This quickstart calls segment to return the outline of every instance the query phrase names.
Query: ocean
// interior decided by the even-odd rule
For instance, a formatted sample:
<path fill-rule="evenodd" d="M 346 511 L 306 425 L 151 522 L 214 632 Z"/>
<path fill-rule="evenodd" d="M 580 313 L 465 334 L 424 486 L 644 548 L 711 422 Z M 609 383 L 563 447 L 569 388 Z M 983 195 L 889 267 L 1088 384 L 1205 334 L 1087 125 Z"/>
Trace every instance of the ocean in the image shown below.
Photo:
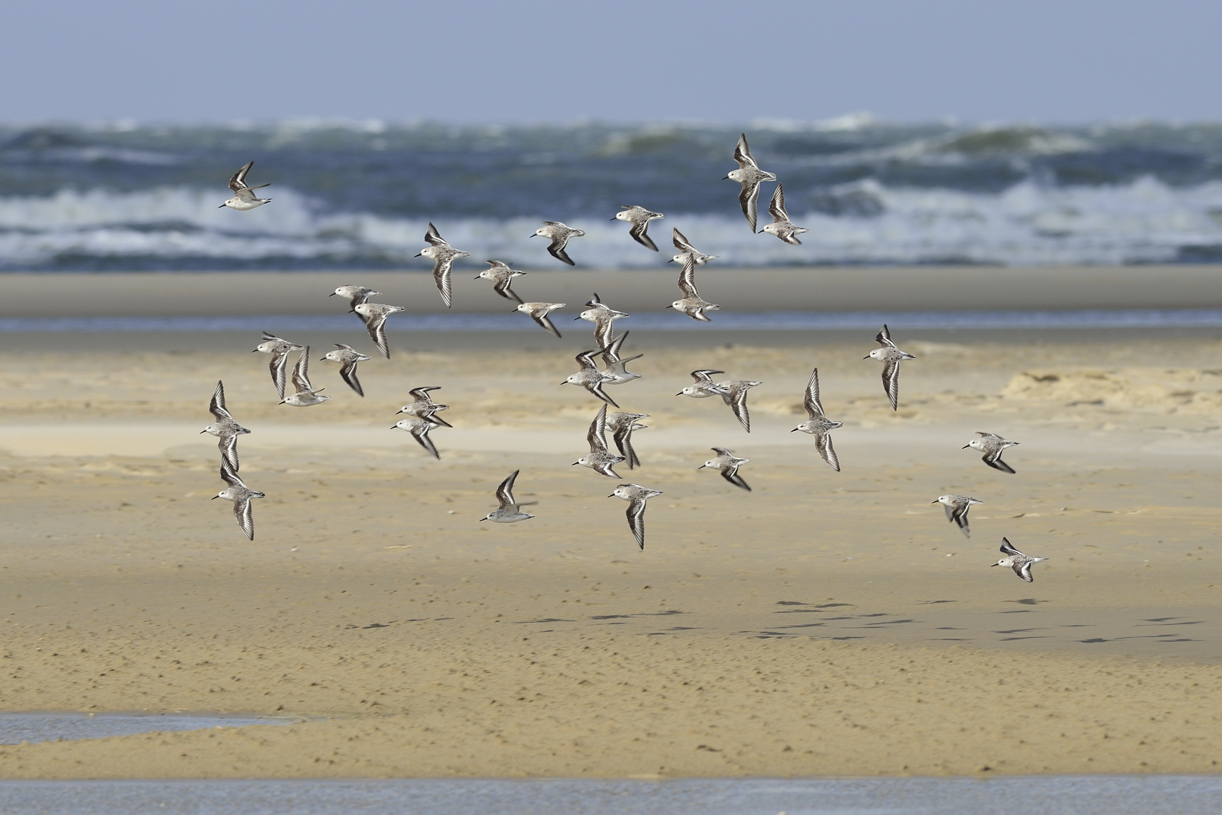
<path fill-rule="evenodd" d="M 129 124 L 0 126 L 0 271 L 427 269 L 432 264 L 416 255 L 429 221 L 478 268 L 484 258 L 499 258 L 521 268 L 557 266 L 541 240 L 528 240 L 541 220 L 560 220 L 588 232 L 569 246 L 573 259 L 586 268 L 660 268 L 669 256 L 672 225 L 726 266 L 983 264 L 990 265 L 1207 263 L 1222 260 L 1222 124 L 1128 123 L 1080 127 L 896 124 L 861 115 L 813 124 L 761 122 L 739 126 L 685 124 L 615 125 L 600 123 L 506 127 L 311 121 L 215 126 L 158 126 Z M 725 179 L 739 132 L 745 130 L 758 163 L 784 181 L 790 218 L 810 230 L 797 248 L 749 230 L 737 204 L 737 185 Z M 246 213 L 221 208 L 230 174 L 252 159 L 251 184 L 269 182 L 270 205 Z M 633 242 L 613 213 L 634 203 L 667 215 L 649 230 L 663 251 L 656 254 Z M 773 185 L 765 183 L 760 202 L 762 227 Z"/>

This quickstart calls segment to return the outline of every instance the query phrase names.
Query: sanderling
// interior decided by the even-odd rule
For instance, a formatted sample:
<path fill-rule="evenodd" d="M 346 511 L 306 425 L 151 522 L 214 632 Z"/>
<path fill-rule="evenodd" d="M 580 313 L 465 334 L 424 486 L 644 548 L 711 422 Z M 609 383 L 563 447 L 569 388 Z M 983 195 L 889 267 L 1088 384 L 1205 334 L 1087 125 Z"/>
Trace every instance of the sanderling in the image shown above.
<path fill-rule="evenodd" d="M 678 229 L 673 228 L 672 242 L 679 253 L 672 257 L 670 262 L 677 262 L 685 266 L 689 264 L 694 265 L 701 265 L 719 257 L 700 252 L 691 243 Z"/>
<path fill-rule="evenodd" d="M 520 303 L 524 302 L 511 288 L 512 279 L 519 276 L 525 276 L 525 272 L 513 269 L 500 260 L 488 260 L 489 268 L 481 272 L 475 279 L 486 279 L 494 281 L 494 291 L 504 298 L 514 300 Z"/>
<path fill-rule="evenodd" d="M 435 445 L 427 434 L 436 427 L 444 425 L 434 417 L 409 416 L 408 418 L 399 421 L 389 429 L 399 429 L 409 432 L 423 448 L 436 458 L 440 460 L 440 455 Z"/>
<path fill-rule="evenodd" d="M 244 483 L 235 470 L 230 467 L 227 461 L 222 460 L 220 468 L 220 476 L 229 486 L 211 498 L 214 500 L 219 498 L 233 501 L 234 513 L 238 524 L 250 540 L 254 540 L 254 525 L 250 499 L 266 497 L 264 493 L 250 489 Z"/>
<path fill-rule="evenodd" d="M 263 341 L 251 352 L 260 352 L 270 354 L 269 368 L 272 380 L 277 389 L 279 398 L 284 399 L 287 376 L 287 356 L 291 351 L 301 351 L 305 347 L 277 337 L 265 331 L 263 331 Z"/>
<path fill-rule="evenodd" d="M 344 285 L 336 288 L 329 296 L 340 296 L 349 300 L 350 308 L 349 313 L 355 313 L 355 307 L 363 303 L 367 302 L 369 297 L 382 294 L 380 292 L 358 285 Z"/>
<path fill-rule="evenodd" d="M 604 376 L 603 386 L 622 384 L 641 377 L 640 374 L 627 371 L 626 364 L 640 358 L 644 355 L 638 354 L 631 357 L 623 358 L 619 355 L 624 342 L 630 334 L 627 330 L 623 335 L 613 340 L 601 350 L 600 354 L 603 358 L 606 366 L 602 372 Z"/>
<path fill-rule="evenodd" d="M 705 313 L 707 311 L 719 310 L 719 305 L 706 301 L 699 295 L 695 283 L 694 276 L 696 263 L 685 263 L 681 271 L 678 282 L 678 286 L 683 297 L 673 302 L 669 307 L 683 312 L 693 319 L 700 321 L 711 321 Z"/>
<path fill-rule="evenodd" d="M 499 507 L 485 516 L 481 521 L 490 520 L 496 523 L 512 523 L 532 518 L 536 516 L 521 511 L 520 507 L 533 505 L 538 502 L 517 503 L 512 492 L 515 480 L 520 471 L 516 470 L 497 487 L 495 493 L 499 503 Z"/>
<path fill-rule="evenodd" d="M 237 423 L 226 408 L 223 382 L 219 380 L 210 402 L 209 410 L 215 419 L 214 423 L 206 426 L 200 433 L 207 433 L 218 437 L 218 446 L 223 458 L 235 472 L 239 469 L 239 463 L 236 444 L 238 436 L 252 432 Z"/>
<path fill-rule="evenodd" d="M 961 449 L 971 448 L 983 452 L 982 460 L 989 466 L 1006 473 L 1013 474 L 1017 471 L 1001 459 L 1002 452 L 1009 447 L 1018 445 L 1018 442 L 1010 441 L 990 432 L 977 431 L 978 438 L 971 441 Z"/>
<path fill-rule="evenodd" d="M 578 373 L 568 376 L 562 384 L 571 384 L 581 386 L 600 399 L 614 407 L 619 407 L 602 389 L 604 383 L 609 378 L 599 371 L 593 357 L 599 353 L 598 349 L 580 352 L 575 358 L 582 368 Z"/>
<path fill-rule="evenodd" d="M 309 346 L 306 346 L 293 370 L 292 381 L 295 391 L 284 398 L 280 403 L 300 407 L 306 407 L 320 404 L 332 398 L 319 392 L 325 388 L 314 389 L 308 377 L 309 355 Z"/>
<path fill-rule="evenodd" d="M 371 338 L 381 353 L 389 360 L 390 356 L 385 327 L 386 320 L 390 315 L 406 311 L 403 307 L 368 302 L 357 305 L 354 310 L 361 317 Z"/>
<path fill-rule="evenodd" d="M 246 177 L 254 162 L 252 160 L 237 171 L 231 178 L 228 185 L 234 195 L 217 208 L 229 207 L 236 210 L 243 211 L 256 208 L 271 201 L 271 198 L 259 198 L 254 194 L 254 190 L 270 186 L 270 183 L 251 186 L 246 183 Z"/>
<path fill-rule="evenodd" d="M 703 369 L 690 372 L 695 384 L 684 387 L 676 396 L 688 396 L 694 398 L 706 398 L 716 395 L 724 395 L 725 391 L 711 380 L 712 375 L 724 373 L 722 370 Z"/>
<path fill-rule="evenodd" d="M 956 523 L 965 536 L 970 538 L 970 529 L 967 515 L 971 505 L 984 503 L 979 500 L 969 496 L 955 494 L 941 495 L 937 500 L 930 503 L 943 503 L 948 522 Z"/>
<path fill-rule="evenodd" d="M 396 414 L 404 414 L 429 419 L 436 423 L 446 427 L 453 427 L 449 423 L 434 414 L 438 412 L 449 409 L 449 405 L 434 402 L 430 395 L 430 391 L 438 390 L 441 386 L 421 386 L 410 390 L 409 394 L 413 397 L 413 402 L 405 405 Z"/>
<path fill-rule="evenodd" d="M 625 412 L 617 412 L 610 415 L 607 419 L 607 426 L 611 429 L 614 442 L 631 470 L 641 464 L 631 443 L 631 438 L 633 431 L 647 428 L 647 426 L 638 423 L 640 419 L 648 418 L 649 414 Z"/>
<path fill-rule="evenodd" d="M 864 359 L 876 359 L 884 362 L 884 367 L 882 373 L 882 382 L 894 411 L 898 409 L 898 395 L 899 365 L 901 361 L 915 359 L 915 356 L 900 350 L 891 339 L 888 327 L 885 323 L 883 328 L 876 336 L 876 341 L 881 347 L 870 352 Z"/>
<path fill-rule="evenodd" d="M 789 244 L 796 245 L 802 245 L 797 235 L 806 233 L 810 230 L 794 225 L 786 213 L 783 185 L 779 182 L 769 205 L 769 211 L 773 218 L 774 222 L 765 226 L 761 231 L 772 235 Z"/>
<path fill-rule="evenodd" d="M 551 311 L 565 307 L 566 303 L 528 302 L 522 302 L 514 310 L 529 315 L 538 325 L 554 334 L 558 339 L 562 336 L 548 316 Z"/>
<path fill-rule="evenodd" d="M 722 476 L 732 484 L 747 491 L 751 491 L 750 487 L 738 472 L 740 466 L 751 461 L 750 459 L 736 457 L 731 450 L 714 446 L 712 450 L 718 454 L 716 458 L 708 460 L 697 469 L 711 468 L 719 470 Z"/>
<path fill-rule="evenodd" d="M 537 236 L 548 238 L 550 242 L 548 252 L 554 257 L 570 265 L 576 265 L 567 254 L 565 248 L 570 238 L 581 237 L 585 235 L 583 230 L 572 228 L 560 222 L 544 221 L 545 226 L 538 229 L 531 237 Z"/>
<path fill-rule="evenodd" d="M 617 497 L 630 502 L 626 513 L 629 525 L 641 550 L 643 550 L 645 541 L 644 514 L 647 500 L 653 497 L 664 494 L 660 491 L 646 488 L 633 483 L 620 484 L 608 497 Z"/>
<path fill-rule="evenodd" d="M 658 248 L 652 239 L 648 236 L 647 231 L 649 220 L 664 218 L 662 214 L 650 211 L 638 206 L 622 206 L 622 211 L 616 214 L 611 220 L 617 220 L 629 222 L 631 226 L 629 233 L 632 238 L 642 245 L 656 252 Z"/>
<path fill-rule="evenodd" d="M 588 467 L 602 475 L 609 477 L 620 478 L 613 468 L 616 463 L 626 460 L 623 456 L 609 453 L 606 443 L 605 436 L 607 421 L 606 405 L 603 405 L 588 429 L 587 440 L 590 452 L 586 455 L 579 458 L 572 466 L 581 466 Z"/>
<path fill-rule="evenodd" d="M 1033 581 L 1031 569 L 1032 564 L 1049 560 L 1044 557 L 1031 557 L 1024 554 L 1012 546 L 1004 536 L 1000 551 L 1007 556 L 1001 559 L 990 566 L 1004 566 L 1012 568 L 1017 576 L 1029 583 Z"/>
<path fill-rule="evenodd" d="M 598 294 L 594 293 L 593 298 L 586 303 L 587 308 L 581 312 L 574 320 L 583 319 L 595 324 L 594 334 L 600 350 L 608 347 L 612 341 L 614 332 L 613 322 L 618 319 L 631 316 L 627 313 L 613 309 L 601 302 Z"/>
<path fill-rule="evenodd" d="M 745 136 L 741 134 L 735 149 L 734 158 L 740 168 L 731 172 L 724 178 L 742 183 L 739 199 L 742 210 L 753 232 L 755 232 L 757 223 L 757 203 L 760 185 L 764 181 L 776 180 L 775 174 L 761 170 L 751 155 Z"/>
<path fill-rule="evenodd" d="M 451 271 L 453 261 L 459 258 L 468 257 L 469 253 L 455 249 L 449 245 L 445 239 L 441 237 L 434 225 L 430 222 L 426 232 L 425 239 L 430 245 L 419 252 L 415 257 L 423 256 L 434 261 L 433 276 L 438 289 L 447 308 L 451 308 L 452 296 Z"/>
<path fill-rule="evenodd" d="M 830 435 L 831 430 L 841 427 L 843 423 L 828 419 L 821 404 L 818 369 L 814 367 L 804 395 L 804 404 L 809 416 L 808 420 L 801 423 L 791 431 L 808 433 L 814 437 L 817 450 L 825 462 L 835 471 L 840 472 L 838 458 L 833 447 Z"/>
<path fill-rule="evenodd" d="M 337 350 L 326 353 L 320 361 L 332 361 L 341 364 L 340 374 L 343 379 L 359 396 L 364 397 L 363 389 L 357 377 L 357 364 L 361 361 L 369 361 L 371 357 L 356 351 L 351 346 L 339 343 L 334 343 Z"/>
<path fill-rule="evenodd" d="M 721 395 L 726 405 L 730 407 L 746 431 L 750 433 L 750 418 L 746 402 L 749 389 L 763 383 L 759 381 L 739 380 L 728 380 L 715 383 L 716 388 L 721 389 Z"/>

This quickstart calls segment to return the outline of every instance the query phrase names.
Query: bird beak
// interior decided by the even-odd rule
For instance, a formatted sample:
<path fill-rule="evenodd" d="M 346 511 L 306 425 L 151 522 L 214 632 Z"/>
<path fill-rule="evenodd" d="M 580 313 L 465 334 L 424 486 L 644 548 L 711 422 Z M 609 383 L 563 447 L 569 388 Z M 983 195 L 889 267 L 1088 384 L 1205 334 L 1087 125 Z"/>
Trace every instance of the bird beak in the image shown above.
<path fill-rule="evenodd" d="M 412 257 L 418 257 L 422 256 L 422 253 L 417 253 L 417 254 Z"/>
<path fill-rule="evenodd" d="M 399 426 L 398 425 L 394 425 L 389 428 L 390 429 L 395 429 Z"/>
<path fill-rule="evenodd" d="M 871 358 L 869 357 L 871 356 L 867 355 L 861 359 L 863 359 L 863 360 Z"/>
<path fill-rule="evenodd" d="M 219 208 L 224 208 L 225 206 L 225 204 L 223 204 L 218 207 Z"/>
<path fill-rule="evenodd" d="M 532 235 L 528 237 L 532 237 L 531 238 L 538 236 L 537 235 L 532 233 Z"/>
<path fill-rule="evenodd" d="M 611 221 L 619 220 L 616 218 L 614 217 L 609 220 Z"/>
<path fill-rule="evenodd" d="M 606 497 L 615 497 L 615 495 L 613 492 L 612 494 L 610 494 Z"/>
<path fill-rule="evenodd" d="M 476 275 L 473 279 L 478 280 L 480 279 L 480 276 Z M 485 518 L 484 520 L 486 520 Z"/>
<path fill-rule="evenodd" d="M 206 433 L 208 431 L 204 430 L 202 430 L 201 429 L 200 434 Z"/>
<path fill-rule="evenodd" d="M 722 180 L 729 180 L 729 176 L 728 175 L 724 177 L 723 178 Z"/>
<path fill-rule="evenodd" d="M 336 294 L 336 292 L 332 292 L 329 296 L 335 296 Z"/>
<path fill-rule="evenodd" d="M 395 415 L 398 415 L 404 413 L 405 411 L 401 409 L 400 411 L 397 411 Z"/>
<path fill-rule="evenodd" d="M 936 501 L 932 501 L 931 504 L 936 504 L 940 503 L 939 501 L 935 500 Z"/>
<path fill-rule="evenodd" d="M 214 495 L 216 496 L 212 496 L 211 500 L 214 500 L 220 497 L 219 495 Z M 994 564 L 992 565 L 997 565 L 995 564 Z"/>
<path fill-rule="evenodd" d="M 697 470 L 706 468 L 706 465 L 701 465 L 701 466 L 697 468 Z"/>
<path fill-rule="evenodd" d="M 570 465 L 573 466 L 577 466 L 578 462 L 574 462 Z"/>
<path fill-rule="evenodd" d="M 794 428 L 791 432 L 797 432 L 798 430 L 798 428 Z"/>
<path fill-rule="evenodd" d="M 485 521 L 489 519 L 486 517 L 479 519 L 480 522 Z"/>
<path fill-rule="evenodd" d="M 967 449 L 970 447 L 970 443 L 969 445 L 965 445 L 960 449 Z"/>
<path fill-rule="evenodd" d="M 995 563 L 994 564 L 990 564 L 991 567 L 999 565 L 1000 564 Z"/>
<path fill-rule="evenodd" d="M 561 385 L 568 384 L 567 380 L 560 383 Z"/>

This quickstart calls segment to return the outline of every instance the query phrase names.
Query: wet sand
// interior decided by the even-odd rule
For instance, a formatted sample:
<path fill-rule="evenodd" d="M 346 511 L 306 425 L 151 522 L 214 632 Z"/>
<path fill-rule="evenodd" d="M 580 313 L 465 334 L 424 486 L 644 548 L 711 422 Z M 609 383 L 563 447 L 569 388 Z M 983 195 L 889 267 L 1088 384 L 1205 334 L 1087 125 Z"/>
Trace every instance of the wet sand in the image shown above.
<path fill-rule="evenodd" d="M 1058 332 L 911 331 L 892 325 L 899 346 L 919 356 L 902 370 L 900 411 L 888 408 L 868 334 L 825 332 L 632 333 L 640 381 L 610 390 L 624 408 L 652 414 L 635 444 L 645 466 L 622 477 L 666 492 L 648 505 L 646 550 L 637 551 L 611 480 L 574 466 L 598 402 L 562 381 L 589 338 L 588 324 L 562 321 L 563 341 L 541 333 L 390 335 L 394 358 L 361 363 L 365 400 L 346 389 L 330 363 L 312 362 L 313 379 L 336 398 L 316 409 L 278 407 L 263 355 L 249 353 L 258 337 L 222 334 L 3 335 L 10 353 L 0 374 L 0 496 L 6 522 L 0 565 L 4 615 L 2 710 L 181 711 L 301 716 L 302 724 L 0 747 L 0 778 L 812 775 L 1217 772 L 1222 755 L 1222 578 L 1217 557 L 1222 500 L 1214 486 L 1222 466 L 1222 341 L 1213 330 Z M 255 502 L 256 541 L 247 541 L 220 500 L 215 439 L 199 433 L 216 379 L 224 379 L 233 414 L 254 432 L 239 441 L 243 478 L 269 497 Z M 721 402 L 674 397 L 697 366 L 764 381 L 750 396 L 754 432 L 746 434 Z M 453 428 L 434 431 L 440 462 L 391 425 L 409 387 L 438 384 Z M 798 424 L 803 384 L 817 364 L 844 472 L 827 469 Z M 518 498 L 539 501 L 534 520 L 510 526 L 481 524 L 497 482 L 519 467 Z M 964 445 L 980 429 L 1022 442 L 1006 454 L 1017 476 L 990 470 Z M 748 457 L 749 494 L 698 468 L 715 445 Z M 1030 554 L 1048 556 L 1029 585 L 992 564 L 1002 535 Z M 930 501 L 948 491 L 981 497 L 966 540 Z M 303 336 L 317 359 L 332 340 L 370 345 L 358 324 L 350 335 Z"/>

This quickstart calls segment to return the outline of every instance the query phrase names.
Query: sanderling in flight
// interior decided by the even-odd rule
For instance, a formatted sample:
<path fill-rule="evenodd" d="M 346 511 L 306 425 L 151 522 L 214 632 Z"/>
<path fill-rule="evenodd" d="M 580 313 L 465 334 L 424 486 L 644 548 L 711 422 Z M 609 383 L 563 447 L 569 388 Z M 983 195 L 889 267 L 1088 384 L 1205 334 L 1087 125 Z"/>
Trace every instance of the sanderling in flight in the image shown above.
<path fill-rule="evenodd" d="M 445 239 L 441 237 L 434 225 L 430 222 L 426 232 L 425 239 L 430 245 L 419 252 L 415 257 L 423 256 L 434 261 L 433 276 L 438 289 L 447 308 L 451 308 L 452 296 L 451 271 L 453 261 L 459 258 L 468 257 L 469 253 L 452 248 Z"/>
<path fill-rule="evenodd" d="M 449 423 L 434 414 L 449 409 L 449 405 L 436 403 L 430 396 L 431 391 L 440 389 L 440 386 L 423 386 L 411 389 L 409 393 L 413 398 L 412 402 L 403 406 L 397 413 L 429 419 L 436 423 L 446 427 L 453 427 Z"/>
<path fill-rule="evenodd" d="M 538 325 L 554 334 L 558 339 L 562 336 L 548 316 L 551 311 L 565 307 L 568 304 L 562 303 L 534 302 L 522 302 L 514 310 L 529 315 Z"/>
<path fill-rule="evenodd" d="M 586 303 L 587 308 L 581 312 L 574 320 L 584 319 L 595 324 L 594 334 L 600 350 L 608 347 L 612 341 L 614 332 L 613 322 L 618 319 L 631 316 L 627 313 L 613 309 L 601 302 L 598 294 L 594 293 L 593 298 Z"/>
<path fill-rule="evenodd" d="M 1012 546 L 1008 540 L 1004 537 L 999 551 L 1008 556 L 1001 559 L 996 563 L 990 565 L 995 566 L 1004 566 L 1012 568 L 1017 576 L 1029 583 L 1033 581 L 1031 569 L 1032 564 L 1049 560 L 1044 557 L 1031 557 L 1024 554 Z"/>
<path fill-rule="evenodd" d="M 690 372 L 695 384 L 684 387 L 676 396 L 688 396 L 694 398 L 706 398 L 716 395 L 721 396 L 726 393 L 720 386 L 714 383 L 711 378 L 712 375 L 724 373 L 722 370 L 703 369 Z"/>
<path fill-rule="evenodd" d="M 691 243 L 678 229 L 674 227 L 672 241 L 679 254 L 674 255 L 669 262 L 677 262 L 684 266 L 689 265 L 701 265 L 719 257 L 700 252 Z"/>
<path fill-rule="evenodd" d="M 591 468 L 596 472 L 607 477 L 620 478 L 613 468 L 616 463 L 626 460 L 623 456 L 609 453 L 605 438 L 605 433 L 607 422 L 607 407 L 604 403 L 589 428 L 587 434 L 587 440 L 590 452 L 586 455 L 579 458 L 572 466 L 582 466 Z"/>
<path fill-rule="evenodd" d="M 640 461 L 636 454 L 631 442 L 632 431 L 648 428 L 639 423 L 639 419 L 648 418 L 649 414 L 626 412 L 617 412 L 610 415 L 607 419 L 607 427 L 611 429 L 614 442 L 630 469 L 640 465 Z"/>
<path fill-rule="evenodd" d="M 234 195 L 217 208 L 229 207 L 236 210 L 243 211 L 256 208 L 271 201 L 271 198 L 259 198 L 254 194 L 254 190 L 270 186 L 270 183 L 251 186 L 246 183 L 246 177 L 254 162 L 252 160 L 239 169 L 231 178 L 228 185 Z"/>
<path fill-rule="evenodd" d="M 608 497 L 617 497 L 630 502 L 626 513 L 628 522 L 640 549 L 643 550 L 645 541 L 644 514 L 647 500 L 653 497 L 664 494 L 660 491 L 646 488 L 633 483 L 626 483 L 618 486 Z"/>
<path fill-rule="evenodd" d="M 891 339 L 888 327 L 885 323 L 883 328 L 876 336 L 876 341 L 881 347 L 870 352 L 864 359 L 874 359 L 883 361 L 882 382 L 894 411 L 898 409 L 898 396 L 899 366 L 901 361 L 915 359 L 915 356 L 900 350 Z"/>
<path fill-rule="evenodd" d="M 233 501 L 234 513 L 238 524 L 250 540 L 254 540 L 254 525 L 250 499 L 266 497 L 264 493 L 248 488 L 233 468 L 223 458 L 220 468 L 220 476 L 229 486 L 211 498 L 214 500 L 218 498 Z"/>
<path fill-rule="evenodd" d="M 944 506 L 948 522 L 956 523 L 966 537 L 970 539 L 970 529 L 967 516 L 971 505 L 984 503 L 979 500 L 969 496 L 955 494 L 941 495 L 937 500 L 930 502 L 935 504 L 940 503 Z"/>
<path fill-rule="evenodd" d="M 830 431 L 842 426 L 841 422 L 831 420 L 827 418 L 821 403 L 818 371 L 815 367 L 809 380 L 804 397 L 804 404 L 809 416 L 808 420 L 801 423 L 791 431 L 808 433 L 814 437 L 817 449 L 824 461 L 835 471 L 840 472 L 840 466 L 831 440 Z"/>
<path fill-rule="evenodd" d="M 489 268 L 481 272 L 474 279 L 485 279 L 494 281 L 494 291 L 505 299 L 514 300 L 519 303 L 525 302 L 510 288 L 512 279 L 519 276 L 525 276 L 525 272 L 513 269 L 500 260 L 488 260 Z"/>
<path fill-rule="evenodd" d="M 797 235 L 808 233 L 808 229 L 797 226 L 790 221 L 786 212 L 783 185 L 779 182 L 769 205 L 769 211 L 773 218 L 774 222 L 765 226 L 761 231 L 770 234 L 791 245 L 802 245 Z"/>
<path fill-rule="evenodd" d="M 751 155 L 745 134 L 741 134 L 735 149 L 734 158 L 740 168 L 730 172 L 725 178 L 741 183 L 739 199 L 742 210 L 753 232 L 757 229 L 757 204 L 760 185 L 763 181 L 777 180 L 775 174 L 761 170 Z"/>
<path fill-rule="evenodd" d="M 490 520 L 496 523 L 512 523 L 536 517 L 534 515 L 521 511 L 520 507 L 533 505 L 538 502 L 519 503 L 515 499 L 512 492 L 515 480 L 520 471 L 516 470 L 497 487 L 495 494 L 499 503 L 499 507 L 485 516 L 481 521 Z"/>
<path fill-rule="evenodd" d="M 654 219 L 660 219 L 664 217 L 662 214 L 650 211 L 638 206 L 622 206 L 622 211 L 616 214 L 611 220 L 627 221 L 632 225 L 629 231 L 630 236 L 638 243 L 656 252 L 658 248 L 654 242 L 647 234 L 648 223 Z"/>
<path fill-rule="evenodd" d="M 270 354 L 269 368 L 272 380 L 277 389 L 279 398 L 284 399 L 287 376 L 287 356 L 291 351 L 301 351 L 305 347 L 277 337 L 265 331 L 263 331 L 263 341 L 251 352 L 260 352 Z"/>
<path fill-rule="evenodd" d="M 759 381 L 739 380 L 728 380 L 715 383 L 716 388 L 721 389 L 721 395 L 726 405 L 730 407 L 746 431 L 750 433 L 750 418 L 746 402 L 749 389 L 763 383 Z"/>
<path fill-rule="evenodd" d="M 581 367 L 580 371 L 567 377 L 561 384 L 571 384 L 581 386 L 600 399 L 614 407 L 620 407 L 603 390 L 603 384 L 609 378 L 598 369 L 593 357 L 599 353 L 598 349 L 580 352 L 575 358 Z"/>
<path fill-rule="evenodd" d="M 325 388 L 314 389 L 308 377 L 309 355 L 309 346 L 306 345 L 292 373 L 292 381 L 295 391 L 284 398 L 280 403 L 300 407 L 306 407 L 320 404 L 332 398 L 319 392 Z"/>
<path fill-rule="evenodd" d="M 678 281 L 678 286 L 683 297 L 673 302 L 670 307 L 686 314 L 693 319 L 700 321 L 711 321 L 705 313 L 707 311 L 719 310 L 719 305 L 704 300 L 699 294 L 696 287 L 694 278 L 696 263 L 685 263 L 681 271 Z"/>
<path fill-rule="evenodd" d="M 549 239 L 548 252 L 554 257 L 569 265 L 575 265 L 574 261 L 567 255 L 565 248 L 570 238 L 581 237 L 586 234 L 583 230 L 572 228 L 560 222 L 548 221 L 543 221 L 544 226 L 538 229 L 531 237 L 539 236 Z"/>
<path fill-rule="evenodd" d="M 237 436 L 252 432 L 237 423 L 226 408 L 223 382 L 219 380 L 210 402 L 209 410 L 215 419 L 214 423 L 206 426 L 200 433 L 207 433 L 218 437 L 218 446 L 223 458 L 235 472 L 240 468 L 237 451 Z"/>
<path fill-rule="evenodd" d="M 437 426 L 447 426 L 435 417 L 428 417 L 410 416 L 399 421 L 389 429 L 399 429 L 410 433 L 422 447 L 435 458 L 440 459 L 439 451 L 427 434 Z"/>
<path fill-rule="evenodd" d="M 402 307 L 366 302 L 355 306 L 354 310 L 362 319 L 371 338 L 381 353 L 389 360 L 390 356 L 385 327 L 386 320 L 390 315 L 406 311 Z"/>
<path fill-rule="evenodd" d="M 1001 459 L 1002 452 L 1009 447 L 1018 445 L 1018 442 L 1010 441 L 990 432 L 977 431 L 978 438 L 972 440 L 961 449 L 971 448 L 983 452 L 982 460 L 989 466 L 1006 473 L 1013 474 L 1017 471 Z"/>
<path fill-rule="evenodd" d="M 603 386 L 622 384 L 641 377 L 640 374 L 627 371 L 626 364 L 644 356 L 639 354 L 623 359 L 620 354 L 624 342 L 631 333 L 627 331 L 612 341 L 600 351 L 606 365 L 602 373 L 604 377 Z"/>
<path fill-rule="evenodd" d="M 356 351 L 350 345 L 335 343 L 336 350 L 328 352 L 320 361 L 332 361 L 341 364 L 340 374 L 343 379 L 359 396 L 364 397 L 363 389 L 357 377 L 357 364 L 361 361 L 369 361 L 371 357 Z"/>
<path fill-rule="evenodd" d="M 747 491 L 751 491 L 750 487 L 738 472 L 740 466 L 751 461 L 750 459 L 736 457 L 731 450 L 713 446 L 712 450 L 718 454 L 715 458 L 706 461 L 699 469 L 709 468 L 719 470 L 723 478 L 732 484 Z"/>
<path fill-rule="evenodd" d="M 336 288 L 329 296 L 340 296 L 348 300 L 350 306 L 349 313 L 355 313 L 355 307 L 363 303 L 367 302 L 369 297 L 382 294 L 380 292 L 358 285 L 344 285 Z"/>

